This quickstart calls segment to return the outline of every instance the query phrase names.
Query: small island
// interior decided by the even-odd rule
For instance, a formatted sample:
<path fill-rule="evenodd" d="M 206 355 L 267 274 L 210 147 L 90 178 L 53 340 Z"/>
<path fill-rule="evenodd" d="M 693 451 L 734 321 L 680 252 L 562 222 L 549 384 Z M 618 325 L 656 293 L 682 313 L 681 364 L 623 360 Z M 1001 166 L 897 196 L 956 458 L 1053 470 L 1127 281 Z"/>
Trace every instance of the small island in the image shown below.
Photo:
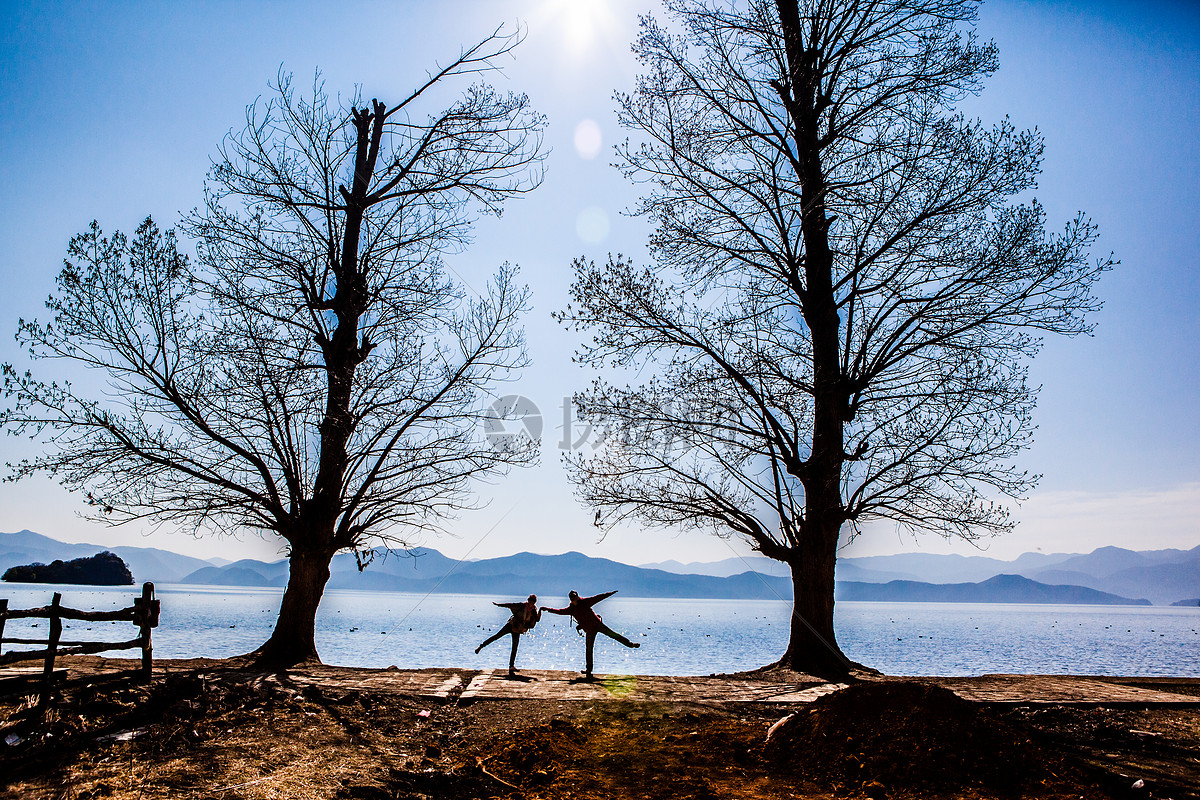
<path fill-rule="evenodd" d="M 133 585 L 134 578 L 126 563 L 116 554 L 107 551 L 88 557 L 73 559 L 68 561 L 56 560 L 49 564 L 36 563 L 12 567 L 4 572 L 2 580 L 9 582 L 78 584 L 93 585 Z"/>

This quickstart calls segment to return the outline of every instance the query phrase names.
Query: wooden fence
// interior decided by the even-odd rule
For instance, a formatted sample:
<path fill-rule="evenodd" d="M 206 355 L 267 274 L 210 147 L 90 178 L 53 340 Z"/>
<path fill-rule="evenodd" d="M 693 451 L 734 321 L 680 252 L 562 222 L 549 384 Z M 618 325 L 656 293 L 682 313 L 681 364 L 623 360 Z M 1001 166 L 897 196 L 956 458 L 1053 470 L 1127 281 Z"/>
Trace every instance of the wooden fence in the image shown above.
<path fill-rule="evenodd" d="M 0 599 L 0 666 L 23 661 L 42 659 L 44 664 L 41 700 L 44 704 L 51 693 L 55 658 L 60 655 L 91 654 L 114 650 L 141 649 L 141 675 L 148 680 L 152 669 L 152 649 L 151 630 L 158 625 L 160 604 L 154 596 L 153 583 L 143 583 L 141 596 L 134 599 L 132 607 L 110 611 L 83 611 L 61 606 L 61 593 L 55 592 L 49 606 L 27 609 L 8 609 L 8 599 Z M 65 641 L 61 639 L 64 619 L 90 621 L 130 621 L 140 629 L 137 638 L 119 642 L 85 641 Z M 45 639 L 6 637 L 4 633 L 6 620 L 18 618 L 44 618 L 50 620 L 48 633 Z M 5 643 L 44 645 L 44 649 L 2 652 Z"/>

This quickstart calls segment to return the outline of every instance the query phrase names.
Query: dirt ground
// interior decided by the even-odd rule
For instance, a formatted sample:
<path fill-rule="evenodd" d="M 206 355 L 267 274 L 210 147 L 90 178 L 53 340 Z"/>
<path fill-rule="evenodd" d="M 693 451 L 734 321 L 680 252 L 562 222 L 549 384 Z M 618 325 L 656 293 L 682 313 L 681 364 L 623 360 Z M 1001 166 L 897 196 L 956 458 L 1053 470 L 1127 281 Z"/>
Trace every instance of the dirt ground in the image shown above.
<path fill-rule="evenodd" d="M 259 674 L 230 663 L 210 662 L 176 670 L 146 685 L 96 676 L 69 682 L 44 715 L 32 707 L 32 698 L 0 697 L 0 798 L 39 798 L 318 798 L 430 800 L 445 798 L 565 798 L 615 800 L 626 798 L 762 799 L 914 798 L 1200 798 L 1200 708 L 983 707 L 928 685 L 898 682 L 856 684 L 807 705 L 518 700 L 433 701 L 391 692 L 299 686 L 283 675 Z"/>

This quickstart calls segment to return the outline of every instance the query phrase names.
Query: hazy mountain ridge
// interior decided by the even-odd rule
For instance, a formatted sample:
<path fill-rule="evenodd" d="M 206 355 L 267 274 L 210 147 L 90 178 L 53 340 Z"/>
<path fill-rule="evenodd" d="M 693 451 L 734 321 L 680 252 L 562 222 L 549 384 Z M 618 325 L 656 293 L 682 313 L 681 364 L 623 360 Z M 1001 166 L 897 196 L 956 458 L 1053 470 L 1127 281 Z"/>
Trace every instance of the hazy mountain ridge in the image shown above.
<path fill-rule="evenodd" d="M 838 582 L 835 594 L 837 600 L 922 602 L 1079 604 L 1100 605 L 1151 605 L 1150 600 L 1129 598 L 1076 585 L 1047 585 L 1019 575 L 1001 574 L 980 582 L 937 584 L 908 581 L 893 581 L 886 583 Z"/>
<path fill-rule="evenodd" d="M 1168 549 L 1153 551 L 1135 551 L 1114 547 L 1102 547 L 1088 554 L 1025 554 L 1010 563 L 986 557 L 915 554 L 844 559 L 848 566 L 865 568 L 877 572 L 884 568 L 908 573 L 906 579 L 941 584 L 986 580 L 1001 574 L 1018 575 L 1048 585 L 1073 585 L 1124 597 L 1145 598 L 1156 604 L 1166 605 L 1200 593 L 1200 546 L 1189 550 Z M 889 580 L 859 572 L 855 580 L 872 583 L 885 583 Z"/>
<path fill-rule="evenodd" d="M 519 597 L 534 591 L 558 600 L 573 588 L 585 595 L 616 588 L 629 595 L 725 599 L 790 597 L 790 580 L 751 572 L 725 577 L 679 574 L 640 568 L 601 558 L 592 558 L 576 552 L 547 556 L 528 553 L 469 562 L 455 562 L 435 550 L 420 548 L 415 556 L 393 554 L 378 558 L 361 574 L 353 557 L 347 554 L 336 557 L 331 567 L 330 589 L 361 589 L 418 592 L 467 593 Z M 245 560 L 220 568 L 209 565 L 183 578 L 181 582 L 220 585 L 285 586 L 287 578 L 287 561 L 268 563 Z"/>
<path fill-rule="evenodd" d="M 786 564 L 761 556 L 750 556 L 748 557 L 733 557 L 714 562 L 693 562 L 683 563 L 673 560 L 637 565 L 646 569 L 655 569 L 678 574 L 686 574 L 707 575 L 717 577 L 727 577 L 749 571 L 780 577 L 790 577 L 790 568 Z"/>
<path fill-rule="evenodd" d="M 1010 562 L 989 557 L 916 553 L 840 559 L 837 572 L 839 598 L 909 600 L 954 596 L 990 598 L 957 602 L 1050 602 L 1111 603 L 1150 602 L 1167 605 L 1200 596 L 1200 546 L 1189 550 L 1134 551 L 1108 546 L 1086 554 L 1027 553 Z M 573 588 L 585 594 L 617 588 L 627 595 L 724 599 L 791 598 L 788 566 L 760 556 L 684 564 L 675 560 L 638 567 L 574 552 L 551 556 L 523 553 L 497 558 L 458 562 L 429 547 L 404 553 L 379 552 L 364 572 L 359 571 L 353 554 L 340 554 L 332 560 L 329 588 L 523 596 L 532 590 L 552 599 Z M 157 549 L 63 543 L 27 530 L 16 534 L 0 534 L 0 570 L 11 565 L 84 556 L 109 549 L 125 558 L 137 581 L 281 587 L 287 583 L 287 560 L 264 562 L 251 559 L 206 561 Z M 886 591 L 871 586 L 891 586 Z"/>
<path fill-rule="evenodd" d="M 1084 554 L 1028 552 L 1011 561 L 985 556 L 967 556 L 956 554 L 909 553 L 883 556 L 839 558 L 836 575 L 839 583 L 886 584 L 895 581 L 932 584 L 954 584 L 966 582 L 984 582 L 998 575 L 1018 575 L 1048 585 L 1074 585 L 1124 597 L 1147 598 L 1156 604 L 1167 605 L 1200 595 L 1200 546 L 1189 550 L 1169 549 L 1149 551 L 1136 551 L 1109 546 Z M 773 574 L 787 574 L 786 566 L 760 556 L 728 559 L 708 564 L 709 574 L 728 574 L 721 571 L 748 564 L 759 570 L 762 564 Z M 677 562 L 662 562 L 661 568 L 673 570 L 697 565 L 682 565 Z"/>

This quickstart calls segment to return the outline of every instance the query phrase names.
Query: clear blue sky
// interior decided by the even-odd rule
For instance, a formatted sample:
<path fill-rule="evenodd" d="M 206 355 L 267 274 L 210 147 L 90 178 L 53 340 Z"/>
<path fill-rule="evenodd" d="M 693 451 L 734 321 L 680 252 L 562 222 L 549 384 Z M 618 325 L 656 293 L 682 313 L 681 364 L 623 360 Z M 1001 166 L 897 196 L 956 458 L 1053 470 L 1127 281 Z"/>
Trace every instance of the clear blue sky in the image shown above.
<path fill-rule="evenodd" d="M 535 296 L 528 327 L 534 364 L 509 391 L 530 397 L 544 413 L 544 463 L 483 489 L 491 504 L 451 524 L 456 536 L 426 542 L 454 556 L 577 550 L 629 562 L 712 560 L 731 556 L 730 546 L 714 539 L 625 530 L 598 544 L 590 515 L 576 504 L 558 463 L 564 399 L 591 379 L 569 362 L 575 342 L 548 318 L 565 304 L 571 258 L 643 253 L 643 223 L 618 215 L 637 195 L 608 164 L 607 150 L 616 138 L 611 91 L 631 88 L 635 65 L 628 51 L 638 13 L 656 10 L 651 0 L 482 0 L 434 3 L 3 3 L 0 13 L 0 360 L 22 362 L 11 337 L 19 317 L 44 316 L 42 306 L 71 236 L 96 218 L 106 230 L 131 230 L 148 213 L 167 226 L 200 201 L 209 156 L 282 66 L 302 83 L 319 67 L 331 92 L 389 99 L 402 95 L 439 59 L 444 61 L 500 24 L 525 23 L 529 35 L 499 83 L 528 94 L 550 121 L 548 177 L 537 193 L 512 203 L 501 220 L 480 222 L 476 244 L 450 264 L 469 284 L 483 282 L 503 260 L 518 263 Z M 1101 226 L 1100 251 L 1112 250 L 1123 262 L 1098 288 L 1105 303 L 1094 338 L 1051 341 L 1031 371 L 1041 393 L 1037 442 L 1022 463 L 1045 476 L 1039 490 L 1018 510 L 1019 532 L 988 544 L 989 554 L 1009 558 L 1026 550 L 1085 551 L 1107 543 L 1138 549 L 1200 545 L 1200 314 L 1200 6 L 1186 2 L 997 2 L 984 4 L 978 31 L 1001 47 L 1001 70 L 963 110 L 990 121 L 1009 115 L 1018 127 L 1038 126 L 1048 143 L 1039 196 L 1056 227 L 1082 208 Z M 205 556 L 269 555 L 275 544 L 190 539 L 180 534 L 104 528 L 76 518 L 81 502 L 47 481 L 0 485 L 0 531 L 30 529 L 71 541 L 159 546 Z M 880 528 L 845 550 L 848 555 L 948 548 L 935 537 L 912 542 Z M 9 437 L 0 442 L 5 461 L 28 452 L 28 445 Z"/>

